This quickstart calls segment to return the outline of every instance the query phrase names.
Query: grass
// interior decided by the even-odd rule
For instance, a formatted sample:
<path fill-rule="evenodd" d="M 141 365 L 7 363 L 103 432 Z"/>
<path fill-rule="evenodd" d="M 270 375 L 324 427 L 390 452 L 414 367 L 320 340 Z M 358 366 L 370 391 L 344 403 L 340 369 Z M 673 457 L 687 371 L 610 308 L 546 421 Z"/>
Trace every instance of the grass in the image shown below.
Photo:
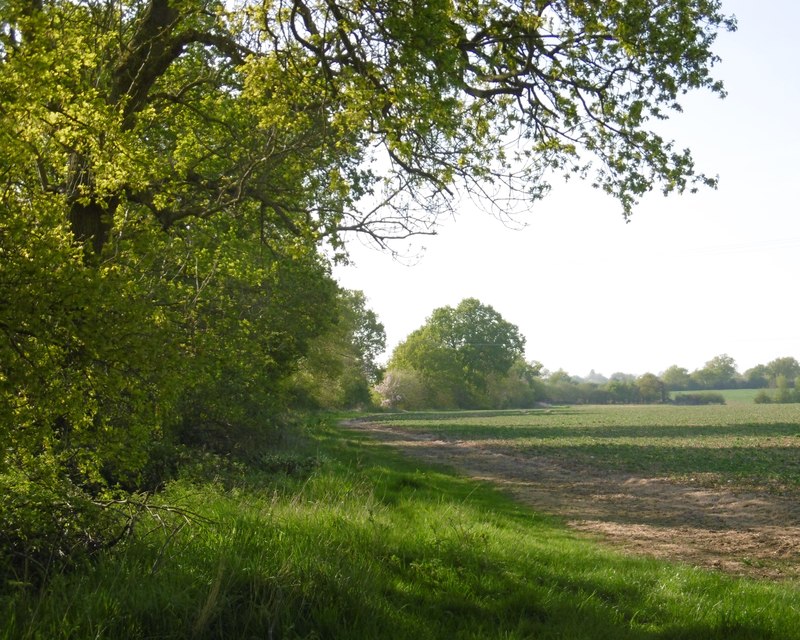
<path fill-rule="evenodd" d="M 738 579 L 685 566 L 619 555 L 574 535 L 558 521 L 522 507 L 489 486 L 398 457 L 393 451 L 326 423 L 309 432 L 304 448 L 271 457 L 256 469 L 225 465 L 190 474 L 172 483 L 159 499 L 200 513 L 214 522 L 174 528 L 141 525 L 133 539 L 93 563 L 57 575 L 40 594 L 8 583 L 0 596 L 0 638 L 415 638 L 689 639 L 800 638 L 800 587 L 796 584 Z M 689 411 L 674 426 L 650 413 L 650 427 L 622 411 L 615 417 L 588 409 L 531 415 L 473 414 L 444 417 L 402 416 L 404 426 L 430 429 L 432 425 L 453 437 L 509 437 L 516 446 L 596 447 L 623 438 L 656 438 L 656 428 L 669 429 L 677 443 L 702 426 L 699 412 Z M 780 422 L 775 414 L 760 426 L 770 438 L 796 437 L 800 422 Z M 728 413 L 707 437 L 721 437 L 725 428 L 747 439 L 747 421 L 728 426 Z"/>
<path fill-rule="evenodd" d="M 725 400 L 726 404 L 731 404 L 735 405 L 744 404 L 754 404 L 757 396 L 766 392 L 770 397 L 774 397 L 776 393 L 776 389 L 728 389 L 708 391 L 703 390 L 695 391 L 672 391 L 670 396 L 674 397 L 683 394 L 690 394 L 697 393 L 702 394 L 707 393 L 720 394 Z"/>
<path fill-rule="evenodd" d="M 757 395 L 765 391 L 764 389 L 726 389 L 724 390 L 714 391 L 714 393 L 719 393 L 723 395 L 727 404 L 753 404 Z M 770 393 L 774 393 L 774 390 L 765 390 Z"/>

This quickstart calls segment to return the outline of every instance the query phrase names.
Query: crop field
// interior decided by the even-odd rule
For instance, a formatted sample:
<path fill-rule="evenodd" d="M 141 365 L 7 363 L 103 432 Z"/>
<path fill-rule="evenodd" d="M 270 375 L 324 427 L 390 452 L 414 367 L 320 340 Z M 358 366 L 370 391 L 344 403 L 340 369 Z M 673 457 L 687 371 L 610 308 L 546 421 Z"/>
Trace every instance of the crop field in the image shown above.
<path fill-rule="evenodd" d="M 686 407 L 666 406 L 584 406 L 509 412 L 411 413 L 370 418 L 368 429 L 376 436 L 412 456 L 451 467 L 464 474 L 491 482 L 538 510 L 561 516 L 574 528 L 632 552 L 678 560 L 735 573 L 775 578 L 798 577 L 800 566 L 800 405 L 731 404 L 723 406 Z"/>

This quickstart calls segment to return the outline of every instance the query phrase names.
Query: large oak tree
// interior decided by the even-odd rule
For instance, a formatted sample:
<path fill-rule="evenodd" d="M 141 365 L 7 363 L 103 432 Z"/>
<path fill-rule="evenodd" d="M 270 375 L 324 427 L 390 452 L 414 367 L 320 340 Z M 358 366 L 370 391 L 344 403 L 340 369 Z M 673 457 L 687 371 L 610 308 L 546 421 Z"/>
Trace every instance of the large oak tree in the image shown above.
<path fill-rule="evenodd" d="M 649 130 L 649 124 L 680 108 L 679 97 L 693 87 L 724 92 L 709 72 L 717 59 L 711 47 L 719 30 L 735 28 L 714 0 L 573 1 L 557 0 L 399 2 L 395 0 L 270 0 L 241 3 L 229 11 L 222 2 L 163 0 L 10 0 L 5 2 L 0 30 L 0 87 L 5 155 L 4 177 L 17 185 L 11 199 L 46 199 L 60 204 L 75 236 L 100 253 L 114 228 L 134 210 L 151 215 L 164 230 L 183 225 L 188 218 L 220 215 L 256 217 L 263 226 L 336 238 L 344 230 L 364 231 L 380 241 L 431 230 L 454 188 L 458 186 L 497 198 L 543 195 L 550 168 L 592 176 L 598 186 L 619 198 L 626 216 L 639 196 L 657 185 L 668 192 L 715 180 L 696 173 L 690 154 Z"/>
<path fill-rule="evenodd" d="M 135 486 L 145 477 L 150 446 L 188 415 L 223 431 L 244 420 L 257 425 L 282 411 L 292 374 L 314 339 L 331 327 L 337 293 L 319 249 L 339 251 L 347 234 L 359 231 L 383 247 L 395 239 L 433 231 L 458 190 L 487 197 L 502 212 L 546 193 L 548 175 L 578 173 L 617 198 L 626 217 L 639 197 L 653 188 L 679 192 L 715 180 L 695 171 L 691 155 L 651 130 L 650 125 L 678 110 L 682 93 L 700 87 L 722 95 L 724 87 L 711 76 L 717 32 L 735 27 L 716 0 L 433 0 L 269 0 L 226 3 L 213 0 L 4 0 L 0 5 L 0 301 L 0 488 L 6 497 L 35 484 L 97 493 L 104 486 Z"/>

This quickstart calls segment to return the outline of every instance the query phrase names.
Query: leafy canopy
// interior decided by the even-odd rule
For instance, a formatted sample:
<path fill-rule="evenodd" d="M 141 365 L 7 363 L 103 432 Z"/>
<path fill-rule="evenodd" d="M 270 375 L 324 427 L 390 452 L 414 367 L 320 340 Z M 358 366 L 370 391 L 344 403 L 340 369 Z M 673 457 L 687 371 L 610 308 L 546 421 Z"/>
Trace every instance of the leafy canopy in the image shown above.
<path fill-rule="evenodd" d="M 405 341 L 396 347 L 388 366 L 389 370 L 414 370 L 421 376 L 429 390 L 430 402 L 444 406 L 453 403 L 457 406 L 469 407 L 486 403 L 485 393 L 489 382 L 495 377 L 507 374 L 513 365 L 523 357 L 525 341 L 518 328 L 504 319 L 497 311 L 473 298 L 463 300 L 456 308 L 447 306 L 434 310 L 425 325 L 410 334 Z"/>
<path fill-rule="evenodd" d="M 99 494 L 158 484 L 157 446 L 172 439 L 246 450 L 246 435 L 267 431 L 287 412 L 299 374 L 313 370 L 313 347 L 324 356 L 336 351 L 324 336 L 351 340 L 354 379 L 372 378 L 381 331 L 356 298 L 343 304 L 325 257 L 341 253 L 346 235 L 358 231 L 382 246 L 414 234 L 431 233 L 458 189 L 490 198 L 502 213 L 545 194 L 550 172 L 578 173 L 619 199 L 626 217 L 641 194 L 659 186 L 668 193 L 715 181 L 695 170 L 691 156 L 650 130 L 650 124 L 676 111 L 683 92 L 701 88 L 724 94 L 710 72 L 717 59 L 711 48 L 718 31 L 735 28 L 716 0 L 541 1 L 247 0 L 232 4 L 214 0 L 4 0 L 0 5 L 0 301 L 0 484 L 14 505 L 0 504 L 6 547 L 32 545 L 41 519 L 55 518 L 44 530 L 79 532 L 70 505 L 91 503 Z M 416 336 L 426 375 L 440 375 L 447 393 L 464 405 L 478 403 L 522 353 L 523 341 L 514 328 L 475 300 L 434 314 L 431 328 Z M 42 557 L 56 557 L 64 550 L 42 547 Z M 39 518 L 24 518 L 31 504 L 39 505 Z"/>
<path fill-rule="evenodd" d="M 715 180 L 695 171 L 691 155 L 649 129 L 649 123 L 680 109 L 680 95 L 700 87 L 722 95 L 723 87 L 709 72 L 718 59 L 711 47 L 719 30 L 736 28 L 715 0 L 535 1 L 398 2 L 394 0 L 276 0 L 238 3 L 234 9 L 219 1 L 138 0 L 128 1 L 8 0 L 0 24 L 0 86 L 5 176 L 15 175 L 16 197 L 55 201 L 65 209 L 74 235 L 100 253 L 116 223 L 136 209 L 169 230 L 191 218 L 225 215 L 309 239 L 325 237 L 338 246 L 343 232 L 364 231 L 379 243 L 432 230 L 456 187 L 491 198 L 506 212 L 511 198 L 538 198 L 547 191 L 546 176 L 551 169 L 591 176 L 596 185 L 619 199 L 626 217 L 639 196 L 658 185 L 667 193 Z"/>

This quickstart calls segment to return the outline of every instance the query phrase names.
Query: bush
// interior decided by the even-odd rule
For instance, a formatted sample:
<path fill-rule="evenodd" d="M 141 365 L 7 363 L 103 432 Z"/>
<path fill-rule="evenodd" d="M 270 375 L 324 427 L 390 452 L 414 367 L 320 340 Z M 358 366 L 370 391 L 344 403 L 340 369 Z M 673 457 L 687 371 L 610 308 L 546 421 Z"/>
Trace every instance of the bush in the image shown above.
<path fill-rule="evenodd" d="M 754 399 L 754 403 L 759 404 L 768 404 L 772 402 L 772 399 L 770 395 L 766 390 L 762 389 L 756 395 Z"/>
<path fill-rule="evenodd" d="M 410 410 L 424 408 L 429 404 L 426 400 L 425 387 L 420 377 L 415 371 L 408 369 L 391 369 L 386 372 L 382 381 L 374 388 L 381 399 L 381 406 L 390 409 Z"/>
<path fill-rule="evenodd" d="M 721 393 L 711 392 L 704 392 L 702 393 L 686 393 L 678 394 L 673 398 L 673 403 L 679 405 L 704 405 L 717 404 L 724 405 L 726 402 L 724 397 Z"/>
<path fill-rule="evenodd" d="M 50 575 L 94 552 L 113 545 L 118 539 L 125 524 L 117 512 L 108 509 L 66 478 L 41 477 L 33 478 L 15 470 L 0 474 L 0 574 L 5 580 L 12 579 L 25 584 L 38 585 Z"/>

